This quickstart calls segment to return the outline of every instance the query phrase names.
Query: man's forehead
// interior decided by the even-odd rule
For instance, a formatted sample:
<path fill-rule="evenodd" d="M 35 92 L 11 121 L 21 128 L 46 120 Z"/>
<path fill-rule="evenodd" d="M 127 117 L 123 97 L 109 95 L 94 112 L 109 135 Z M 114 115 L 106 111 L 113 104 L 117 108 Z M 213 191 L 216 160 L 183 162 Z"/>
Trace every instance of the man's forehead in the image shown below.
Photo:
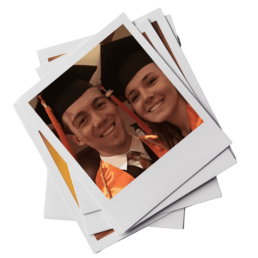
<path fill-rule="evenodd" d="M 85 111 L 85 112 L 89 110 L 92 105 L 92 104 L 96 98 L 103 97 L 104 97 L 102 93 L 97 88 L 93 87 L 89 89 L 79 98 L 65 111 L 63 115 L 63 119 L 65 119 L 65 117 L 69 117 L 69 120 L 74 118 L 78 112 Z"/>

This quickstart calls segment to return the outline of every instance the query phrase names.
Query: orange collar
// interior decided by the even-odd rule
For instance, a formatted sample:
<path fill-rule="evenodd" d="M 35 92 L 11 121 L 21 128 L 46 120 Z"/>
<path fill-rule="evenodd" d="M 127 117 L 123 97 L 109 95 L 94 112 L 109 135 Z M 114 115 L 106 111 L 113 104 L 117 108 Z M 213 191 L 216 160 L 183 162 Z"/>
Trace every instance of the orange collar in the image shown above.
<path fill-rule="evenodd" d="M 190 122 L 191 129 L 192 131 L 196 129 L 197 127 L 203 123 L 203 121 L 191 106 L 187 103 L 187 110 Z"/>

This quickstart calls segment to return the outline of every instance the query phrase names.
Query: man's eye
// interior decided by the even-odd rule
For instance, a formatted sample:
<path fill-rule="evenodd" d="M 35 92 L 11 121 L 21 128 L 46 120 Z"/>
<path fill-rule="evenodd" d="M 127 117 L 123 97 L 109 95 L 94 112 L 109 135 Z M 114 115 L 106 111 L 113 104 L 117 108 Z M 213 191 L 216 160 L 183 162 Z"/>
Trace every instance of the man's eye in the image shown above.
<path fill-rule="evenodd" d="M 133 95 L 132 102 L 135 102 L 138 98 L 139 94 L 138 94 L 134 96 Z"/>
<path fill-rule="evenodd" d="M 98 104 L 97 107 L 100 108 L 104 106 L 105 104 L 105 102 L 102 102 Z"/>
<path fill-rule="evenodd" d="M 84 118 L 80 121 L 79 126 L 80 127 L 85 121 L 85 119 Z"/>

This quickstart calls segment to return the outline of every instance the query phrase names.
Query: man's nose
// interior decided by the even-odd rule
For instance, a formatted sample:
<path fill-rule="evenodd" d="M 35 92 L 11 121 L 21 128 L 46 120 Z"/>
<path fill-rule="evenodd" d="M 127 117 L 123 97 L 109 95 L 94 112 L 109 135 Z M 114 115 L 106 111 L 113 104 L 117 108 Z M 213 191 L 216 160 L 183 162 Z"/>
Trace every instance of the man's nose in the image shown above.
<path fill-rule="evenodd" d="M 106 118 L 106 117 L 102 115 L 95 113 L 93 115 L 92 113 L 93 125 L 93 126 L 97 128 L 100 127 L 104 122 L 105 124 Z"/>

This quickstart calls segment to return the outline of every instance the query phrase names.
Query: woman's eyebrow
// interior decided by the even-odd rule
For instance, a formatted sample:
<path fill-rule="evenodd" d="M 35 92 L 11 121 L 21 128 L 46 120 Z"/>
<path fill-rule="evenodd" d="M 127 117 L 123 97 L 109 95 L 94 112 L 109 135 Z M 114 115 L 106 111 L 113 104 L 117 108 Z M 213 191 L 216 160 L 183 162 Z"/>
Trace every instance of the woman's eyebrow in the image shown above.
<path fill-rule="evenodd" d="M 149 73 L 143 77 L 141 81 L 143 82 L 147 79 L 149 75 L 153 73 L 154 72 L 151 72 Z M 129 97 L 134 91 L 134 89 L 132 89 L 128 95 L 128 99 Z"/>
<path fill-rule="evenodd" d="M 146 80 L 150 74 L 154 73 L 152 72 L 149 73 L 145 76 L 142 78 L 142 82 Z"/>
<path fill-rule="evenodd" d="M 132 89 L 128 95 L 128 99 L 129 99 L 130 95 L 134 93 L 133 92 L 136 90 Z"/>

